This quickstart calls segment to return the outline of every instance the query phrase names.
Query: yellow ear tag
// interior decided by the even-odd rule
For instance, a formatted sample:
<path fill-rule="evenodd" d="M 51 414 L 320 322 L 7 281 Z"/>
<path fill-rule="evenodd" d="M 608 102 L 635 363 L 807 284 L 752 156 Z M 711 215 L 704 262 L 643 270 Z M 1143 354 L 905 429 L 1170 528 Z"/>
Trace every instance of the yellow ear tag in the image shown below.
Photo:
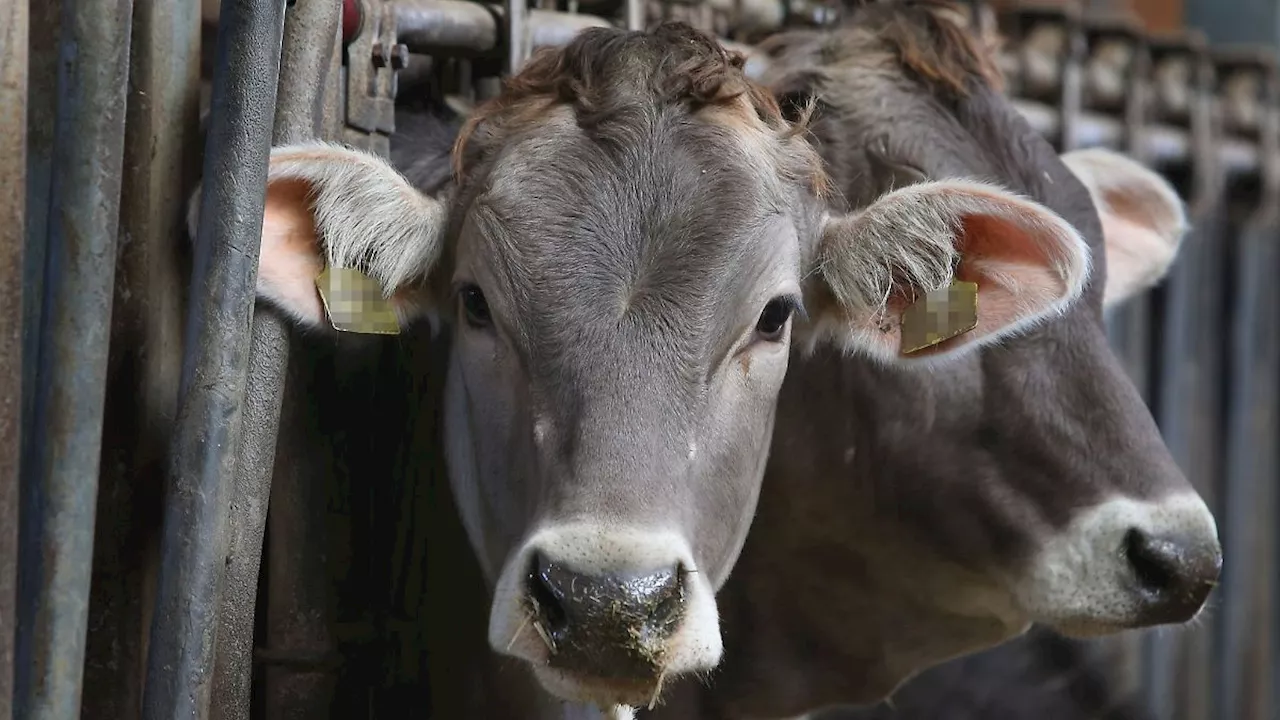
<path fill-rule="evenodd" d="M 901 318 L 901 355 L 907 355 L 928 348 L 973 330 L 977 324 L 977 283 L 957 280 L 946 287 L 928 293 L 905 310 Z"/>
<path fill-rule="evenodd" d="M 400 329 L 392 304 L 383 296 L 379 283 L 356 269 L 327 267 L 316 277 L 316 285 L 332 327 L 337 331 L 371 334 L 399 335 Z"/>

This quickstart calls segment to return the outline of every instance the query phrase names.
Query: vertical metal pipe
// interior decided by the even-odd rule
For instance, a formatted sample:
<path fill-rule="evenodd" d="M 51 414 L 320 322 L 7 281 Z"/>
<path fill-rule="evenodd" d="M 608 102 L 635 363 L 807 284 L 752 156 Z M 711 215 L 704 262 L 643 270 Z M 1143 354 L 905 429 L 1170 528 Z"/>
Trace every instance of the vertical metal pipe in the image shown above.
<path fill-rule="evenodd" d="M 265 191 L 283 31 L 285 0 L 222 0 L 210 118 L 192 276 L 196 291 L 191 299 L 162 535 L 161 558 L 143 701 L 144 719 L 205 718 L 211 694 L 216 626 L 225 569 L 227 510 L 235 475 L 249 357 L 249 343 L 265 197 Z"/>
<path fill-rule="evenodd" d="M 227 591 L 223 595 L 218 624 L 214 685 L 217 702 L 211 706 L 212 719 L 248 720 L 250 712 L 255 606 L 280 417 L 289 357 L 289 324 L 268 306 L 255 308 L 245 403 L 245 416 L 229 520 L 230 537 L 226 567 Z M 337 2 L 312 2 L 296 5 L 287 12 L 273 134 L 273 146 L 325 135 L 325 92 L 339 81 L 334 49 L 338 42 L 341 16 Z"/>
<path fill-rule="evenodd" d="M 22 397 L 21 349 L 22 329 L 23 250 L 25 245 L 26 115 L 28 51 L 28 4 L 15 1 L 0 8 L 0 720 L 12 720 L 13 674 L 13 646 L 16 610 L 18 506 L 19 500 L 18 483 Z"/>
<path fill-rule="evenodd" d="M 507 71 L 510 76 L 516 74 L 522 66 L 527 56 L 526 40 L 527 42 L 526 22 L 528 14 L 527 0 L 505 0 L 508 57 Z"/>
<path fill-rule="evenodd" d="M 131 0 L 89 0 L 63 3 L 58 58 L 58 97 L 48 202 L 46 250 L 32 415 L 23 460 L 25 538 L 31 543 L 19 583 L 24 602 L 19 610 L 18 662 L 27 668 L 15 693 L 18 717 L 38 720 L 76 717 L 80 708 L 98 480 L 123 147 Z"/>
<path fill-rule="evenodd" d="M 141 712 L 143 669 L 161 521 L 161 510 L 172 418 L 176 415 L 188 262 L 184 223 L 185 200 L 199 173 L 199 105 L 200 3 L 134 2 L 119 230 L 121 240 L 117 257 L 107 381 L 90 610 L 82 709 L 83 717 L 137 718 Z"/>
<path fill-rule="evenodd" d="M 20 427 L 30 429 L 34 423 L 34 406 L 43 285 L 57 102 L 57 63 L 27 64 L 26 121 L 25 238 L 22 261 L 21 300 L 21 363 Z M 36 614 L 34 590 L 39 584 L 38 570 L 41 566 L 41 525 L 35 522 L 40 497 L 21 469 L 30 451 L 31 434 L 29 430 L 20 437 L 17 565 L 12 702 L 14 715 L 21 718 L 19 689 L 32 684 L 35 669 L 31 663 L 21 661 L 20 652 L 32 646 L 34 628 L 15 620 Z M 28 47 L 57 48 L 61 33 L 61 3 L 22 3 L 28 10 Z"/>
<path fill-rule="evenodd" d="M 626 26 L 628 30 L 635 31 L 640 31 L 645 29 L 646 14 L 646 0 L 626 0 Z"/>

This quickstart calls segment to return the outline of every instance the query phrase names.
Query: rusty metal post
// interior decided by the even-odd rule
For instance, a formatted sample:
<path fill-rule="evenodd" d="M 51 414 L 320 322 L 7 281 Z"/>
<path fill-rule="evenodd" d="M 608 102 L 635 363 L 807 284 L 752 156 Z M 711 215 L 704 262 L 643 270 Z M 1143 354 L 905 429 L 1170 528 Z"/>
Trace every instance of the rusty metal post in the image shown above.
<path fill-rule="evenodd" d="M 94 535 L 94 510 L 97 494 L 123 147 L 131 0 L 96 0 L 64 5 L 58 47 L 57 105 L 47 210 L 40 325 L 35 340 L 37 366 L 31 420 L 23 442 L 22 566 L 20 570 L 16 662 L 19 668 L 14 689 L 16 716 L 36 720 L 76 717 L 80 708 Z"/>
<path fill-rule="evenodd" d="M 195 291 L 189 309 L 178 413 L 174 434 L 161 546 L 161 560 L 143 700 L 144 719 L 206 718 L 212 687 L 216 618 L 220 606 L 227 545 L 227 510 L 235 477 L 249 356 L 250 334 L 265 197 L 265 186 L 276 95 L 286 0 L 222 0 L 210 118 L 192 276 Z"/>
<path fill-rule="evenodd" d="M 408 49 L 399 44 L 397 36 L 398 6 L 385 0 L 358 0 L 359 12 L 347 13 L 359 16 L 358 32 L 349 42 L 346 53 L 348 60 L 343 70 L 344 110 L 342 140 L 347 144 L 383 155 L 389 154 L 389 137 L 395 130 L 394 100 L 396 88 L 396 72 L 408 58 Z"/>
<path fill-rule="evenodd" d="M 27 3 L 15 2 L 0 8 L 0 720 L 13 720 L 13 643 L 16 626 L 17 543 L 19 490 L 18 484 L 22 398 L 22 328 L 23 250 L 25 243 L 26 164 L 26 105 L 28 54 L 28 20 Z"/>
<path fill-rule="evenodd" d="M 245 417 L 229 519 L 230 537 L 226 566 L 226 586 L 220 611 L 214 681 L 215 702 L 211 708 L 210 718 L 244 720 L 249 719 L 254 651 L 254 617 L 264 537 L 276 454 L 278 427 L 286 384 L 285 380 L 289 359 L 289 324 L 271 307 L 259 304 L 254 313 L 245 404 Z M 334 51 L 340 32 L 340 3 L 336 1 L 299 3 L 287 11 L 273 135 L 273 146 L 325 136 L 325 90 L 339 81 Z"/>

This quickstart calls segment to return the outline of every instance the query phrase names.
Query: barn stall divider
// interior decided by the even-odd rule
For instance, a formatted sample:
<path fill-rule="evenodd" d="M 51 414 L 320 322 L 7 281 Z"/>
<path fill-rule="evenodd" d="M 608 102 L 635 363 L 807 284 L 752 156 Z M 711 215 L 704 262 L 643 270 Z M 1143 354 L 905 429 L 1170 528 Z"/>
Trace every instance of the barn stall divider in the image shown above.
<path fill-rule="evenodd" d="M 387 477 L 374 442 L 340 436 L 341 421 L 396 400 L 376 396 L 376 381 L 400 340 L 357 336 L 320 344 L 290 333 L 284 319 L 252 302 L 269 146 L 314 136 L 389 155 L 400 85 L 436 95 L 463 112 L 486 97 L 538 47 L 561 45 L 583 28 L 611 24 L 635 29 L 665 18 L 689 20 L 743 51 L 778 27 L 836 22 L 840 4 L 808 0 L 510 0 L 501 5 L 461 0 L 227 0 L 203 4 L 94 0 L 80 3 L 10 2 L 0 14 L 0 160 L 0 318 L 0 720 L 84 717 L 339 718 L 335 697 L 375 718 L 434 662 L 416 647 L 423 531 L 411 516 L 431 494 L 412 481 L 365 485 L 350 476 Z M 970 20 L 1006 36 L 1001 61 L 1016 108 L 1061 150 L 1098 146 L 1121 149 L 1171 178 L 1188 203 L 1193 229 L 1168 280 L 1107 318 L 1114 347 L 1151 407 L 1175 457 L 1218 516 L 1226 563 L 1209 611 L 1191 630 L 1135 633 L 1089 644 L 1122 692 L 1141 696 L 1159 720 L 1273 720 L 1280 715 L 1280 599 L 1277 595 L 1277 402 L 1280 398 L 1280 76 L 1274 47 L 1212 47 L 1197 33 L 1155 34 L 1109 5 L 1021 0 L 992 7 L 972 1 Z M 186 238 L 187 201 L 202 178 L 195 240 Z M 337 371 L 356 379 L 354 388 L 320 388 Z M 209 80 L 207 128 L 200 129 L 201 78 Z"/>

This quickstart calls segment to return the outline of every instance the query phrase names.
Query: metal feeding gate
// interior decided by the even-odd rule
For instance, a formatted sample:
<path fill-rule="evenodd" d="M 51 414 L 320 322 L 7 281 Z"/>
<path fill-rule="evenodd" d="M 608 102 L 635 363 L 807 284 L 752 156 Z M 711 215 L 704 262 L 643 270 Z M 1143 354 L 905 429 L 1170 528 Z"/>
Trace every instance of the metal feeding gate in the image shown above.
<path fill-rule="evenodd" d="M 224 0 L 220 3 L 83 0 L 63 3 L 17 1 L 0 6 L 0 600 L 0 719 L 399 717 L 385 708 L 409 701 L 426 715 L 431 700 L 422 678 L 444 666 L 423 652 L 417 614 L 425 587 L 420 567 L 443 552 L 422 542 L 433 477 L 399 479 L 368 437 L 344 433 L 352 417 L 374 417 L 372 437 L 393 434 L 407 398 L 378 392 L 399 341 L 365 337 L 318 340 L 290 334 L 284 321 L 252 300 L 270 145 L 318 136 L 389 155 L 397 105 L 430 94 L 462 112 L 486 97 L 538 47 L 563 44 L 582 28 L 610 23 L 637 29 L 660 19 L 685 19 L 742 50 L 780 26 L 831 23 L 841 8 L 818 0 L 541 0 L 494 5 L 462 0 Z M 1001 26 L 1009 92 L 1024 115 L 1062 150 L 1098 145 L 1124 150 L 1168 176 L 1187 200 L 1194 227 L 1167 282 L 1108 318 L 1114 346 L 1152 409 L 1176 458 L 1217 514 L 1227 563 L 1205 619 L 1192 630 L 1135 634 L 1090 645 L 1122 691 L 1140 696 L 1159 720 L 1274 720 L 1280 716 L 1280 629 L 1277 426 L 1280 373 L 1280 78 L 1273 49 L 1210 48 L 1194 34 L 1155 38 L 1125 18 L 1024 1 L 991 9 L 974 3 L 972 19 Z M 186 203 L 202 177 L 196 239 L 186 239 Z M 211 80 L 206 128 L 201 129 L 202 75 Z"/>

